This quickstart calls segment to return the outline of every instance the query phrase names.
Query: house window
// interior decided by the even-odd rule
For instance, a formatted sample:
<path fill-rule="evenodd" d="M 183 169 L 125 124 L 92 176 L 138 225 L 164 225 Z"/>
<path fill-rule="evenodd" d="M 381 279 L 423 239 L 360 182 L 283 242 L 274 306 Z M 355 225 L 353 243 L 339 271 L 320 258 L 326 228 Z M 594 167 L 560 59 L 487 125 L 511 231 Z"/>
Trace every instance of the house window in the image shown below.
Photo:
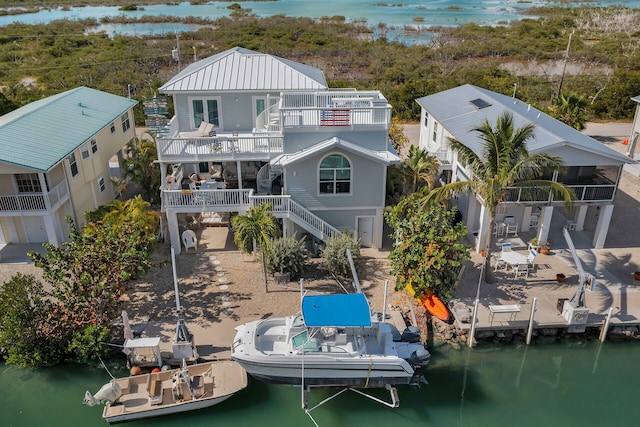
<path fill-rule="evenodd" d="M 75 155 L 73 152 L 72 154 L 70 154 L 68 158 L 67 158 L 72 177 L 76 177 L 79 173 L 79 171 Z"/>
<path fill-rule="evenodd" d="M 211 123 L 218 127 L 220 126 L 219 115 L 219 107 L 217 99 L 192 99 L 191 108 L 192 106 L 192 115 L 194 128 L 198 128 L 203 120 L 204 121 Z"/>
<path fill-rule="evenodd" d="M 105 181 L 103 177 L 100 177 L 98 180 L 98 184 L 99 190 L 101 193 L 105 191 L 106 189 L 106 185 Z"/>
<path fill-rule="evenodd" d="M 110 131 L 111 133 L 115 133 L 116 129 L 115 124 L 115 122 L 111 122 L 110 125 Z"/>
<path fill-rule="evenodd" d="M 438 124 L 437 122 L 434 122 L 433 133 L 432 138 L 433 142 L 436 142 L 437 138 Z"/>
<path fill-rule="evenodd" d="M 123 133 L 128 131 L 129 130 L 131 126 L 128 112 L 127 112 L 122 115 L 121 116 L 121 120 Z"/>
<path fill-rule="evenodd" d="M 30 173 L 28 174 L 16 174 L 15 178 L 19 194 L 20 193 L 41 193 L 42 191 L 41 185 L 39 179 L 38 174 L 34 173 Z M 46 182 L 46 175 L 45 177 L 45 184 Z"/>
<path fill-rule="evenodd" d="M 322 194 L 329 194 L 350 193 L 351 175 L 351 168 L 349 160 L 345 157 L 339 154 L 331 154 L 323 159 L 320 164 L 319 173 L 319 192 Z"/>
<path fill-rule="evenodd" d="M 429 114 L 425 112 L 424 119 L 424 127 L 428 127 L 428 124 Z"/>
<path fill-rule="evenodd" d="M 81 151 L 81 156 L 83 160 L 85 160 L 89 158 L 98 151 L 98 148 L 97 141 L 94 139 L 87 143 L 86 143 L 82 146 Z"/>

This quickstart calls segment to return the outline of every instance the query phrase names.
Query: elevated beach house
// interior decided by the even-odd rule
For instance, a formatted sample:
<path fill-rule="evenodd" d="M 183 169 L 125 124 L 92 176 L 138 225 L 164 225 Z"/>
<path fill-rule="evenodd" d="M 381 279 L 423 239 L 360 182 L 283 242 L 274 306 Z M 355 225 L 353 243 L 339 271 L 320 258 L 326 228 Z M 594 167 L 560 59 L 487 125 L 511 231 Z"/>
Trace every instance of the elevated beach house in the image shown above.
<path fill-rule="evenodd" d="M 70 233 L 64 216 L 71 216 L 77 226 L 84 226 L 84 212 L 93 210 L 114 199 L 114 189 L 110 180 L 109 160 L 115 155 L 122 155 L 123 146 L 134 137 L 134 122 L 132 109 L 137 101 L 85 87 L 80 87 L 34 102 L 0 117 L 0 244 L 49 242 L 58 246 Z"/>
<path fill-rule="evenodd" d="M 179 242 L 187 215 L 192 215 L 206 224 L 226 219 L 229 215 L 242 214 L 255 205 L 269 203 L 274 214 L 281 220 L 284 235 L 311 235 L 320 240 L 345 231 L 351 232 L 365 246 L 379 248 L 382 243 L 383 215 L 387 166 L 400 161 L 387 139 L 391 118 L 391 107 L 380 92 L 328 88 L 324 75 L 319 69 L 277 57 L 240 48 L 232 48 L 188 66 L 160 88 L 160 92 L 172 96 L 175 115 L 157 138 L 158 156 L 163 176 L 162 209 L 166 213 L 169 235 L 172 242 Z"/>
<path fill-rule="evenodd" d="M 509 192 L 507 200 L 498 207 L 495 233 L 533 232 L 542 243 L 548 238 L 552 221 L 560 221 L 570 229 L 583 230 L 587 222 L 593 234 L 592 244 L 596 248 L 603 248 L 614 206 L 613 202 L 624 165 L 632 160 L 590 137 L 564 124 L 520 100 L 468 84 L 417 99 L 421 107 L 420 146 L 436 157 L 441 165 L 440 181 L 449 182 L 472 179 L 471 173 L 457 159 L 449 144 L 450 138 L 455 138 L 480 155 L 481 143 L 478 132 L 471 131 L 487 120 L 493 128 L 498 117 L 506 112 L 513 114 L 515 129 L 530 123 L 535 123 L 534 137 L 528 141 L 527 148 L 531 154 L 545 152 L 562 158 L 567 169 L 564 173 L 542 177 L 567 184 L 574 190 L 577 197 L 573 209 L 567 212 L 562 201 L 554 200 L 551 194 L 541 194 L 533 200 L 525 200 L 516 188 Z M 463 215 L 470 232 L 477 232 L 476 251 L 484 249 L 487 239 L 486 235 L 488 215 L 480 197 L 461 195 L 454 200 Z M 503 226 L 505 217 L 509 217 L 512 223 L 507 231 Z"/>

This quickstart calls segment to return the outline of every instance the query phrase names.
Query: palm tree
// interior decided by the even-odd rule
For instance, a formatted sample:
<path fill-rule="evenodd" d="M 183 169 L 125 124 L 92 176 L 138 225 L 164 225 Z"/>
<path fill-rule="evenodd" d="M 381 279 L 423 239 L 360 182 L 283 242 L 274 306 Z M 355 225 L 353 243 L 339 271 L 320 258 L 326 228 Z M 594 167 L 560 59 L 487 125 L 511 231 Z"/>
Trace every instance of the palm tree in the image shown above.
<path fill-rule="evenodd" d="M 548 109 L 551 116 L 564 123 L 580 131 L 585 129 L 586 124 L 590 117 L 588 109 L 588 103 L 584 96 L 573 93 L 569 93 L 568 95 L 562 94 L 554 100 L 553 104 Z"/>
<path fill-rule="evenodd" d="M 435 157 L 430 155 L 427 151 L 412 145 L 410 147 L 407 159 L 402 163 L 402 171 L 405 178 L 405 194 L 409 194 L 417 191 L 426 184 L 431 191 L 435 186 L 435 182 L 439 167 L 439 163 Z"/>
<path fill-rule="evenodd" d="M 460 181 L 449 183 L 426 194 L 424 203 L 447 200 L 452 194 L 473 193 L 481 197 L 489 214 L 488 234 L 489 243 L 485 251 L 485 281 L 492 282 L 490 249 L 497 206 L 506 200 L 509 187 L 519 188 L 525 194 L 533 195 L 543 191 L 551 191 L 556 199 L 564 200 L 568 205 L 575 198 L 573 191 L 564 184 L 539 178 L 546 171 L 560 171 L 563 167 L 562 159 L 545 153 L 530 155 L 525 143 L 533 137 L 535 124 L 531 123 L 515 130 L 511 113 L 505 113 L 498 118 L 494 127 L 486 120 L 472 131 L 477 132 L 482 142 L 480 155 L 454 138 L 450 139 L 451 148 L 457 153 L 459 162 L 466 165 L 473 172 L 473 178 L 468 181 Z"/>
<path fill-rule="evenodd" d="M 134 182 L 140 185 L 143 197 L 151 203 L 155 204 L 159 202 L 161 179 L 159 165 L 155 162 L 158 158 L 155 136 L 148 134 L 150 138 L 142 137 L 135 137 L 127 144 L 126 153 L 126 157 L 124 163 L 126 174 Z"/>
<path fill-rule="evenodd" d="M 270 211 L 272 205 L 265 203 L 249 209 L 246 215 L 237 216 L 232 219 L 232 224 L 234 231 L 234 241 L 240 250 L 246 253 L 251 253 L 256 254 L 256 246 L 260 247 L 262 251 L 262 258 L 264 282 L 266 291 L 268 291 L 267 285 L 266 264 L 265 258 L 271 240 L 280 236 L 280 229 L 275 217 Z"/>

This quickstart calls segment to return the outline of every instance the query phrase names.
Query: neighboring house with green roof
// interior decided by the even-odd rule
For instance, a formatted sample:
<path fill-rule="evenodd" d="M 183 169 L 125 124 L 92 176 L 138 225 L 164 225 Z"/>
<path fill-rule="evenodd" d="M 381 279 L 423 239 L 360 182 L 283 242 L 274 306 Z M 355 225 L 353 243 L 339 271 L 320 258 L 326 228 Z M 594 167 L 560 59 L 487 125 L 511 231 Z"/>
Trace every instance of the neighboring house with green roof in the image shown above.
<path fill-rule="evenodd" d="M 85 87 L 80 87 L 34 102 L 0 117 L 0 244 L 49 242 L 58 246 L 70 233 L 64 217 L 71 216 L 79 227 L 84 225 L 84 212 L 93 210 L 113 200 L 115 193 L 111 181 L 109 162 L 113 155 L 122 160 L 122 149 L 135 135 L 133 108 L 137 101 Z"/>

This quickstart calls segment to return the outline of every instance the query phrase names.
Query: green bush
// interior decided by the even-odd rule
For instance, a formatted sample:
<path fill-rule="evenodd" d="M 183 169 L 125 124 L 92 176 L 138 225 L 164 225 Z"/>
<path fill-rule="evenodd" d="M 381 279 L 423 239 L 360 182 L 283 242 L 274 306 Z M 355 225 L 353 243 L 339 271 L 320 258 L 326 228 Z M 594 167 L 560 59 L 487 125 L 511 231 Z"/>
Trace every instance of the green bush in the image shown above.
<path fill-rule="evenodd" d="M 305 264 L 309 256 L 308 252 L 305 247 L 305 238 L 298 240 L 294 237 L 278 238 L 272 242 L 269 251 L 266 257 L 266 266 L 269 274 L 280 273 L 290 273 L 290 278 L 295 279 L 300 278 L 304 271 Z"/>
<path fill-rule="evenodd" d="M 346 251 L 349 248 L 355 264 L 360 256 L 360 245 L 358 240 L 353 238 L 351 234 L 345 232 L 337 236 L 326 239 L 326 245 L 321 254 L 321 266 L 337 275 L 346 276 L 351 275 L 351 270 Z"/>
<path fill-rule="evenodd" d="M 86 362 L 97 359 L 100 356 L 106 355 L 108 349 L 105 343 L 109 341 L 110 331 L 108 327 L 96 325 L 89 325 L 82 330 L 76 331 L 73 334 L 69 350 L 76 353 L 79 361 Z"/>

